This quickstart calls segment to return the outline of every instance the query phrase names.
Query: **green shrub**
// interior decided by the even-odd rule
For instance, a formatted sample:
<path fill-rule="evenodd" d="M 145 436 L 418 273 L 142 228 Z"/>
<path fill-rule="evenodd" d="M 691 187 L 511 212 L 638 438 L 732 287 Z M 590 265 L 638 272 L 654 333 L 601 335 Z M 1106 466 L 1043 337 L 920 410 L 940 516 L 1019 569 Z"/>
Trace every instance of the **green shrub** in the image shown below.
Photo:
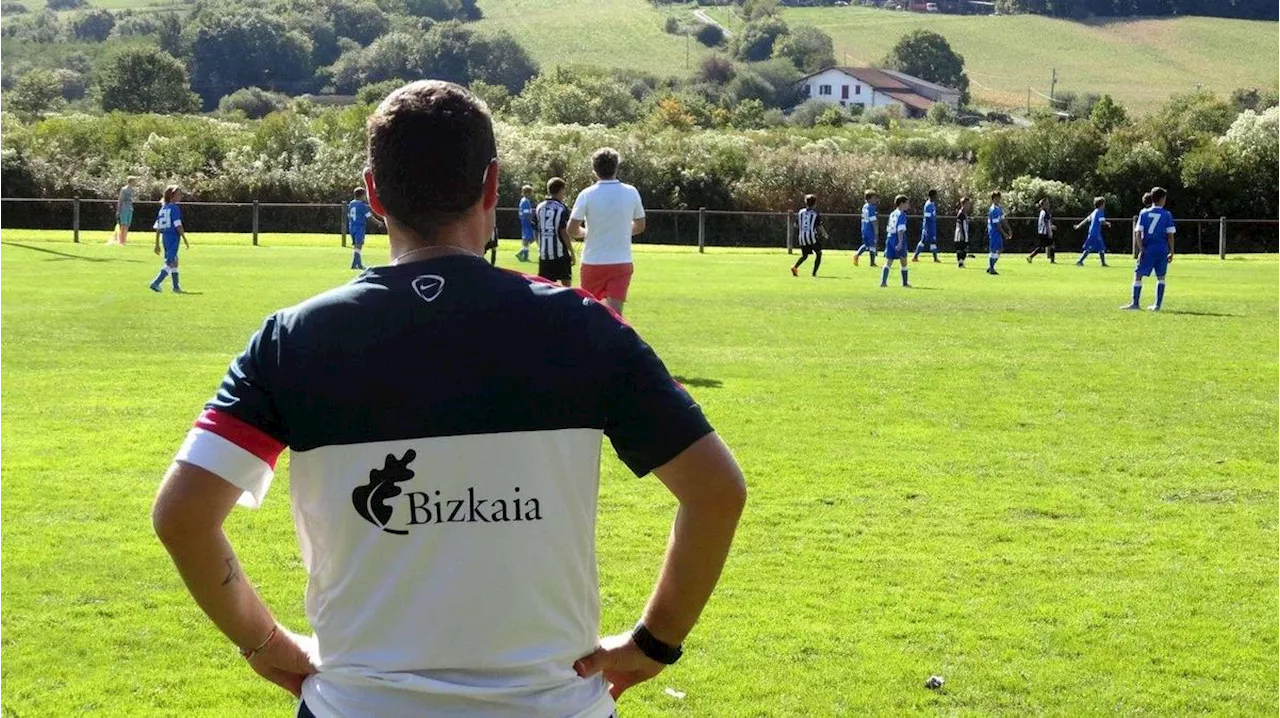
<path fill-rule="evenodd" d="M 289 103 L 289 96 L 254 87 L 240 89 L 221 98 L 218 105 L 218 110 L 223 113 L 230 113 L 237 112 L 250 119 L 259 119 L 273 112 L 285 109 Z"/>

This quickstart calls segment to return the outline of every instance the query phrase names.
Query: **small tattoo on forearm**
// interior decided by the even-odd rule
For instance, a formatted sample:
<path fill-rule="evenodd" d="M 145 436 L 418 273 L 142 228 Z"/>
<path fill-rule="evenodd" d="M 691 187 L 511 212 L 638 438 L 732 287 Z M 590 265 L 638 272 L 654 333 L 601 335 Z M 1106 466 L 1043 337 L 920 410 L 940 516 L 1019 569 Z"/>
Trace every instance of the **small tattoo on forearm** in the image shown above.
<path fill-rule="evenodd" d="M 229 557 L 224 560 L 227 566 L 227 575 L 220 584 L 224 586 L 234 581 L 238 581 L 240 579 L 240 575 L 236 561 L 234 557 Z"/>

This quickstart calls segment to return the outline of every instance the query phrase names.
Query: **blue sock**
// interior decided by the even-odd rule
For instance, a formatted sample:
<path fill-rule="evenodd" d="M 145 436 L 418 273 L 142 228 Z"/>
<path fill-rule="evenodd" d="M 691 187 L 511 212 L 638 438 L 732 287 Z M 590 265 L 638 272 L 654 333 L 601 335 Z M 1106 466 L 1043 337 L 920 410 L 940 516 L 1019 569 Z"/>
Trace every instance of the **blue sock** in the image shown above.
<path fill-rule="evenodd" d="M 904 267 L 901 271 L 902 285 L 907 287 L 908 283 L 908 274 L 909 270 Z"/>
<path fill-rule="evenodd" d="M 159 287 L 168 272 L 166 268 L 162 267 L 158 274 L 153 280 L 151 284 L 152 287 Z"/>
<path fill-rule="evenodd" d="M 361 253 L 358 249 L 353 251 L 352 266 L 354 268 L 359 268 L 362 264 L 361 257 Z"/>
<path fill-rule="evenodd" d="M 887 284 L 887 279 L 889 275 L 890 269 L 890 263 L 886 262 L 883 267 L 882 272 L 882 280 L 881 284 L 883 285 Z"/>
<path fill-rule="evenodd" d="M 1142 285 L 1140 281 L 1135 281 L 1132 294 L 1132 306 L 1138 306 L 1142 289 Z"/>
<path fill-rule="evenodd" d="M 1159 279 L 1157 283 L 1156 300 L 1155 306 L 1159 307 L 1162 306 L 1165 290 L 1165 282 L 1163 279 Z"/>
<path fill-rule="evenodd" d="M 172 286 L 175 291 L 180 289 L 179 280 L 179 272 L 175 270 L 170 272 L 170 276 L 172 284 Z"/>

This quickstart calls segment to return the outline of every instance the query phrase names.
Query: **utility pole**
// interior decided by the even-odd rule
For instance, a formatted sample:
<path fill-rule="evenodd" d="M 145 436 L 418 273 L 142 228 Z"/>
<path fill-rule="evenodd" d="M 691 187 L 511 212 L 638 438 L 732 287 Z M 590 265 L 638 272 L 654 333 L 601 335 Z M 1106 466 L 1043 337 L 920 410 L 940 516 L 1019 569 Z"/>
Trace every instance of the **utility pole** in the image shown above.
<path fill-rule="evenodd" d="M 1050 91 L 1049 95 L 1052 103 L 1055 97 L 1055 91 L 1057 79 L 1056 74 L 1056 68 L 1053 68 L 1052 71 Z"/>

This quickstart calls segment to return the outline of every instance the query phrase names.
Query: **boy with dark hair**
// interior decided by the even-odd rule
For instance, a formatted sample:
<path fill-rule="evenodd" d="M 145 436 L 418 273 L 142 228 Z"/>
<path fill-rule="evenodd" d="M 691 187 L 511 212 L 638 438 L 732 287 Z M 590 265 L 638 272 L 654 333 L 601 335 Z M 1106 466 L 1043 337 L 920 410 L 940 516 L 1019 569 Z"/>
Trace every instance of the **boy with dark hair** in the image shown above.
<path fill-rule="evenodd" d="M 152 228 L 156 232 L 154 254 L 163 255 L 164 263 L 149 287 L 152 291 L 159 293 L 165 276 L 170 276 L 173 293 L 182 293 L 179 280 L 179 264 L 178 257 L 180 240 L 189 250 L 189 242 L 185 233 L 180 205 L 184 193 L 178 185 L 170 185 L 163 191 L 162 204 Z"/>
<path fill-rule="evenodd" d="M 888 277 L 895 259 L 900 260 L 902 287 L 909 287 L 908 278 L 908 251 L 906 235 L 907 227 L 907 213 L 910 207 L 909 199 L 904 195 L 898 195 L 895 199 L 895 209 L 890 215 L 887 227 L 885 262 L 882 271 L 881 287 L 887 287 Z"/>
<path fill-rule="evenodd" d="M 362 260 L 362 251 L 366 234 L 366 222 L 371 219 L 376 223 L 381 223 L 374 215 L 370 206 L 366 201 L 366 190 L 363 186 L 355 188 L 353 193 L 354 199 L 350 201 L 347 208 L 348 231 L 352 240 L 353 254 L 350 269 L 365 270 Z"/>
<path fill-rule="evenodd" d="M 1140 256 L 1135 272 L 1132 297 L 1132 302 L 1121 309 L 1139 310 L 1143 278 L 1154 272 L 1157 278 L 1156 303 L 1150 307 L 1150 311 L 1159 311 L 1162 307 L 1165 290 L 1165 278 L 1168 266 L 1174 259 L 1174 243 L 1176 228 L 1173 216 L 1165 207 L 1167 192 L 1164 188 L 1156 187 L 1150 191 L 1150 198 L 1153 206 L 1142 211 L 1139 216 L 1139 230 Z"/>
<path fill-rule="evenodd" d="M 1094 202 L 1095 209 L 1083 220 L 1074 227 L 1077 231 L 1087 224 L 1089 229 L 1082 253 L 1075 266 L 1083 266 L 1084 261 L 1091 252 L 1098 252 L 1101 262 L 1101 266 L 1105 267 L 1109 266 L 1106 261 L 1106 248 L 1102 232 L 1103 227 L 1110 228 L 1111 224 L 1105 219 L 1105 211 L 1106 199 L 1102 197 L 1095 197 Z"/>
<path fill-rule="evenodd" d="M 581 292 L 490 267 L 480 255 L 494 224 L 500 184 L 498 154 L 488 109 L 473 94 L 453 83 L 421 80 L 392 91 L 368 120 L 368 202 L 388 226 L 391 263 L 269 316 L 230 367 L 174 457 L 154 503 L 151 523 L 195 601 L 259 675 L 302 700 L 295 712 L 303 718 L 380 718 L 386 716 L 606 718 L 615 714 L 615 698 L 675 662 L 720 576 L 745 499 L 745 485 L 735 460 L 693 400 L 636 332 L 606 307 Z M 630 632 L 601 638 L 596 533 L 602 437 L 639 477 L 655 472 L 680 506 L 653 592 Z M 305 612 L 316 638 L 297 636 L 277 621 L 240 563 L 225 526 L 236 504 L 257 507 L 268 491 L 278 456 L 291 450 L 288 496 L 307 580 Z M 508 355 L 514 346 L 537 367 L 516 377 Z"/>
<path fill-rule="evenodd" d="M 964 269 L 969 247 L 969 220 L 968 215 L 971 205 L 971 199 L 965 195 L 961 200 L 956 216 L 955 241 L 955 248 L 958 267 Z"/>
<path fill-rule="evenodd" d="M 1133 232 L 1133 242 L 1135 258 L 1138 256 L 1141 243 L 1141 233 L 1142 227 L 1141 220 L 1141 213 L 1152 207 L 1151 192 L 1149 191 L 1142 194 L 1142 206 L 1138 217 L 1134 219 Z"/>
<path fill-rule="evenodd" d="M 877 208 L 878 194 L 872 190 L 866 190 L 864 194 L 864 203 L 861 213 L 861 245 L 853 257 L 854 266 L 858 266 L 862 253 L 870 252 L 870 265 L 873 267 L 877 266 L 875 261 L 877 250 Z"/>
<path fill-rule="evenodd" d="M 1045 197 L 1039 200 L 1037 204 L 1039 211 L 1037 222 L 1037 245 L 1027 257 L 1027 262 L 1031 263 L 1034 257 L 1044 248 L 1051 264 L 1056 264 L 1055 257 L 1056 246 L 1053 238 L 1054 228 L 1049 199 Z"/>
<path fill-rule="evenodd" d="M 1005 240 L 1012 238 L 1012 233 L 1001 205 L 1002 196 L 1000 191 L 994 191 L 990 193 L 991 204 L 988 211 L 987 229 L 989 245 L 989 265 L 985 273 L 992 275 L 999 275 L 995 268 L 1002 251 Z"/>
<path fill-rule="evenodd" d="M 918 258 L 921 252 L 928 246 L 933 256 L 933 262 L 939 263 L 937 243 L 937 209 L 936 205 L 937 189 L 930 189 L 927 194 L 928 199 L 923 208 L 922 217 L 922 227 L 921 238 L 916 248 L 911 262 L 918 262 Z"/>
<path fill-rule="evenodd" d="M 521 248 L 517 253 L 518 262 L 529 262 L 529 247 L 535 240 L 535 224 L 533 199 L 533 186 L 526 184 L 521 189 L 521 198 L 519 202 L 519 218 L 521 229 Z"/>
<path fill-rule="evenodd" d="M 562 178 L 554 177 L 546 183 L 548 197 L 537 206 L 534 212 L 537 238 L 539 249 L 539 276 L 549 280 L 559 282 L 564 286 L 572 286 L 572 266 L 575 261 L 571 240 L 568 233 L 569 209 L 562 203 L 566 183 Z"/>
<path fill-rule="evenodd" d="M 792 276 L 798 276 L 798 269 L 811 254 L 815 255 L 811 276 L 816 276 L 820 266 L 822 257 L 822 246 L 819 234 L 823 238 L 829 238 L 827 230 L 822 224 L 822 217 L 816 209 L 816 196 L 808 193 L 805 197 L 805 207 L 796 212 L 799 230 L 798 239 L 802 253 L 800 257 L 791 268 Z"/>

